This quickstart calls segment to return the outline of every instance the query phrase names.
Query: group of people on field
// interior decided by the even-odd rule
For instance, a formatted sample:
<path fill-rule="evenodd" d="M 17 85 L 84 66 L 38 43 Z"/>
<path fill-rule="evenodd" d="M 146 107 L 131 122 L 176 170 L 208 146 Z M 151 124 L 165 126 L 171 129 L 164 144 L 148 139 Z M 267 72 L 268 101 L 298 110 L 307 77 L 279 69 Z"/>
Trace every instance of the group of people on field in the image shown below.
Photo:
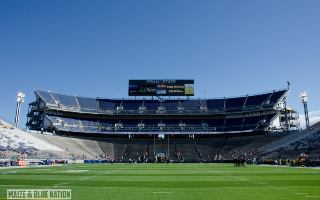
<path fill-rule="evenodd" d="M 235 158 L 234 161 L 234 166 L 237 167 L 245 167 L 246 165 L 246 159 L 242 158 Z"/>

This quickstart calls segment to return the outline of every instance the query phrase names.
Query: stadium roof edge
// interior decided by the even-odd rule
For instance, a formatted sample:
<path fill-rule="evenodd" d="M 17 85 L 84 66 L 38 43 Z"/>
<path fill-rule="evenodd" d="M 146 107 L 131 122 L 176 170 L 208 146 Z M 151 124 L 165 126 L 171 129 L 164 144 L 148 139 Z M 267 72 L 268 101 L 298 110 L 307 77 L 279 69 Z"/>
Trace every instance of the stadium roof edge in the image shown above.
<path fill-rule="evenodd" d="M 191 97 L 193 98 L 187 97 L 177 97 L 169 98 L 171 97 L 164 98 L 162 99 L 169 100 L 181 100 L 185 99 L 192 100 L 203 100 L 218 99 L 222 99 L 239 98 L 249 96 L 254 96 L 259 95 L 276 92 L 281 91 L 288 91 L 282 96 L 286 96 L 288 94 L 289 90 L 288 88 L 283 88 L 281 89 L 273 90 L 251 94 L 241 95 L 237 96 L 219 97 L 204 98 L 198 97 L 199 98 Z M 91 97 L 85 96 L 73 95 L 58 93 L 50 91 L 36 89 L 35 88 L 34 93 L 39 95 L 41 97 L 38 92 L 47 92 L 55 94 L 78 97 L 83 98 L 98 99 L 105 100 L 103 99 L 110 100 L 148 100 L 154 98 L 152 97 L 131 97 L 116 98 L 98 97 Z"/>

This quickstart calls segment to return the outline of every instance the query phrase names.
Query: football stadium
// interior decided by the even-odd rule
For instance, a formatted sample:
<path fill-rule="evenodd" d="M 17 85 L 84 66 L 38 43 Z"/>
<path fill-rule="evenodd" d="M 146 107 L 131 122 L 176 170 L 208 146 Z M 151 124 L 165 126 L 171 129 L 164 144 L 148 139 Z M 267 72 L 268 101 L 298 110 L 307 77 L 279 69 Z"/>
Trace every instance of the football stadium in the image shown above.
<path fill-rule="evenodd" d="M 67 0 L 0 0 L 0 200 L 274 200 L 320 200 L 320 97 L 319 93 L 320 53 L 320 0 L 227 0 Z"/>
<path fill-rule="evenodd" d="M 287 105 L 286 101 L 290 90 L 290 83 L 287 88 L 257 94 L 219 98 L 193 98 L 194 90 L 194 80 L 162 80 L 129 80 L 128 97 L 119 99 L 113 98 L 93 98 L 76 96 L 41 90 L 34 90 L 34 101 L 29 103 L 26 126 L 28 130 L 22 130 L 2 120 L 1 125 L 1 191 L 0 195 L 5 196 L 8 189 L 33 189 L 38 190 L 51 188 L 60 189 L 72 189 L 72 199 L 103 199 L 107 196 L 113 199 L 254 199 L 301 199 L 312 198 L 319 199 L 320 173 L 317 167 L 320 166 L 320 124 L 314 124 L 301 130 L 297 111 Z M 19 199 L 19 194 L 11 193 L 8 199 Z M 70 196 L 55 196 L 59 199 L 70 199 Z M 49 198 L 38 193 L 34 198 Z M 23 98 L 24 94 L 19 93 L 18 98 Z M 17 103 L 17 115 L 20 108 Z"/>

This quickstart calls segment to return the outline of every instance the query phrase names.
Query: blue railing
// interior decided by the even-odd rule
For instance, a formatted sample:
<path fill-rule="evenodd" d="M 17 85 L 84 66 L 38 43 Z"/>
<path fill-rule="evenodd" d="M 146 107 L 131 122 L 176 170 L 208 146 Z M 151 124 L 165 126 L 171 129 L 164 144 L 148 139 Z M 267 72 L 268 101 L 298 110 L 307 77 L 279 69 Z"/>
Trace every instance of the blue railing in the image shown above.
<path fill-rule="evenodd" d="M 258 129 L 262 130 L 263 129 L 270 125 L 271 121 L 275 116 L 276 114 L 267 115 L 252 117 L 239 118 L 223 120 L 216 120 L 212 119 L 208 120 L 194 120 L 190 121 L 186 120 L 146 120 L 142 121 L 136 120 L 103 120 L 82 120 L 78 119 L 54 116 L 45 116 L 57 130 L 61 131 L 83 133 L 93 133 L 116 132 L 137 132 L 141 131 L 146 132 L 157 132 L 161 131 L 166 132 L 193 132 L 197 131 L 204 132 L 218 132 L 222 131 L 226 132 L 231 131 L 244 131 Z M 139 125 L 143 124 L 143 127 L 139 127 Z M 120 124 L 122 126 L 116 126 Z M 162 128 L 160 124 L 163 124 Z M 184 124 L 183 126 L 180 124 Z"/>

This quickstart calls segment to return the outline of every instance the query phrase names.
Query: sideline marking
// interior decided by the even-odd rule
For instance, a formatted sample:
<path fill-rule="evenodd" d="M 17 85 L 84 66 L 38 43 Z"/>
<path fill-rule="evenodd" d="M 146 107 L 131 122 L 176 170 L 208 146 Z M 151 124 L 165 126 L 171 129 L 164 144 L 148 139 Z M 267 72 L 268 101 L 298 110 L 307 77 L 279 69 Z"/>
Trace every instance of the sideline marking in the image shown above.
<path fill-rule="evenodd" d="M 90 171 L 88 170 L 68 170 L 64 171 L 60 171 L 63 173 L 80 173 Z"/>
<path fill-rule="evenodd" d="M 54 186 L 59 186 L 68 185 L 70 183 L 66 182 L 64 182 L 62 183 L 54 184 Z"/>
<path fill-rule="evenodd" d="M 155 194 L 170 194 L 174 192 L 172 192 L 152 192 Z"/>

